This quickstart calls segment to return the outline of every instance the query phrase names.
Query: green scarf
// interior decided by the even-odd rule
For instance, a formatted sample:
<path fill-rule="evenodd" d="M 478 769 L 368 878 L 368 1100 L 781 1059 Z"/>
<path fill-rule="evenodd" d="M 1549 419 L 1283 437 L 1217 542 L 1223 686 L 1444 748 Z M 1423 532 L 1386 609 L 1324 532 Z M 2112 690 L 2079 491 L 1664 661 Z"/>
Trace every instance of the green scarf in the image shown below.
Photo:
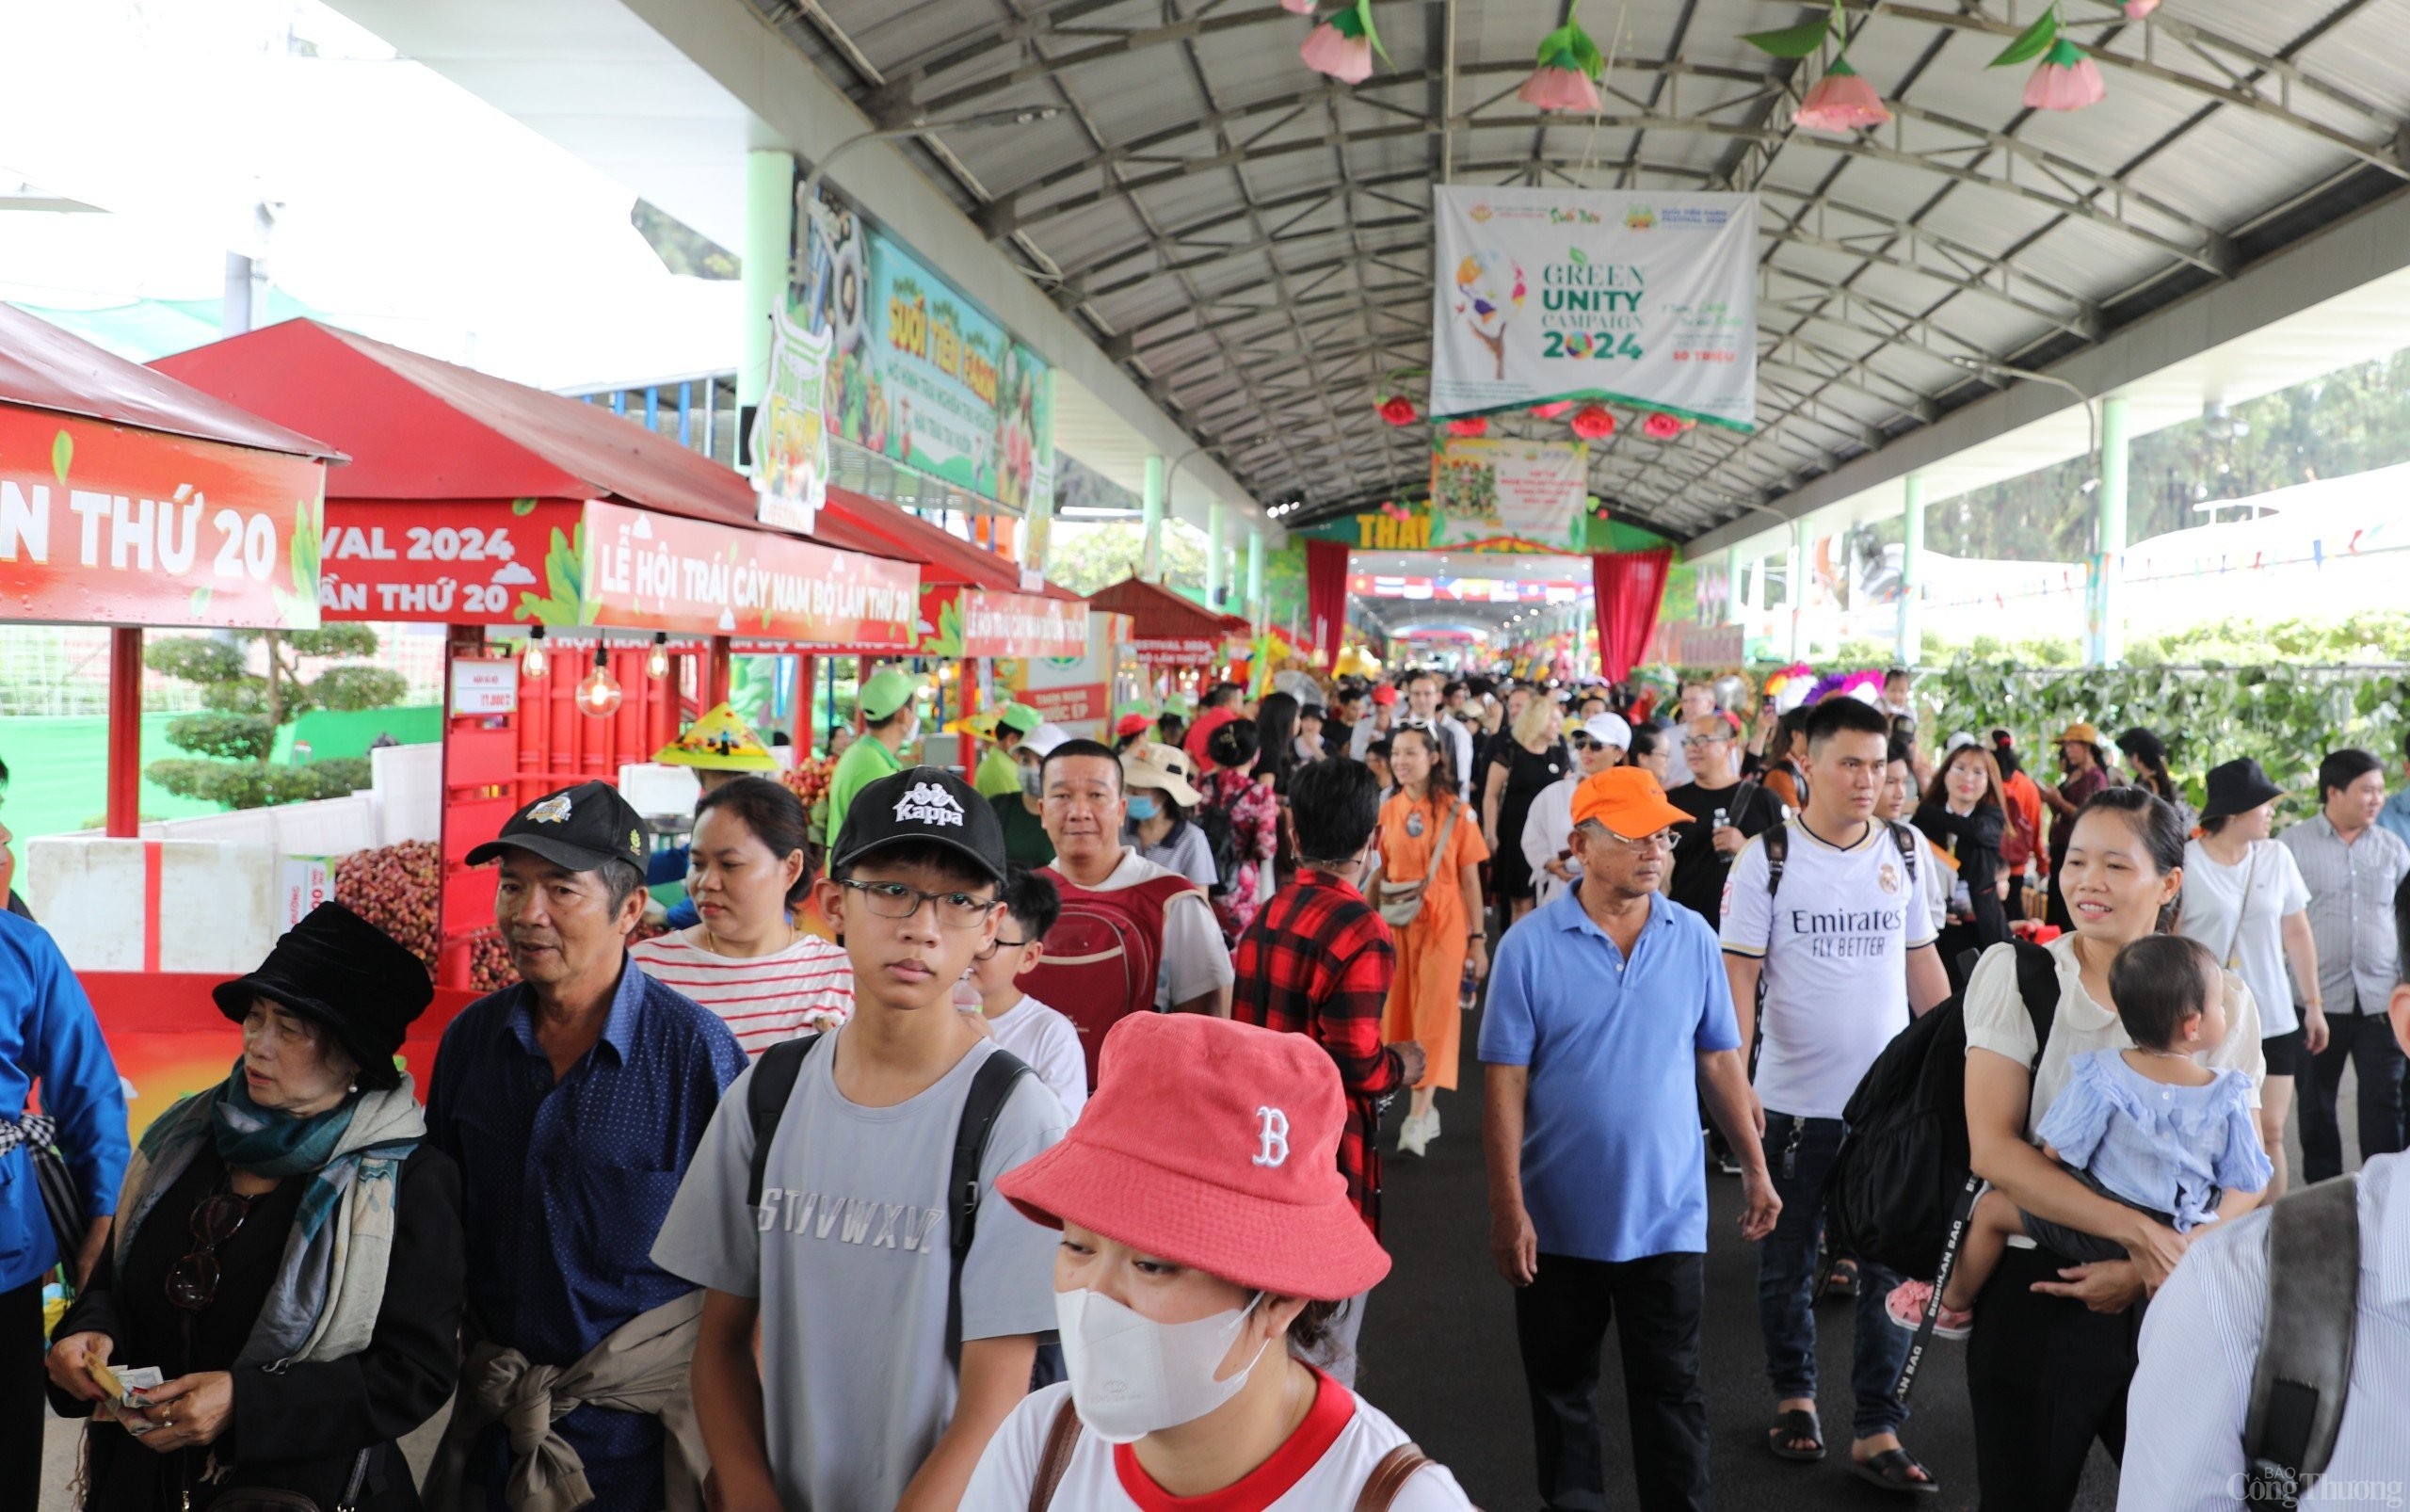
<path fill-rule="evenodd" d="M 217 1153 L 227 1166 L 279 1180 L 315 1171 L 326 1166 L 350 1126 L 359 1101 L 356 1094 L 327 1112 L 304 1118 L 257 1105 L 249 1095 L 240 1058 L 213 1104 L 210 1132 Z"/>

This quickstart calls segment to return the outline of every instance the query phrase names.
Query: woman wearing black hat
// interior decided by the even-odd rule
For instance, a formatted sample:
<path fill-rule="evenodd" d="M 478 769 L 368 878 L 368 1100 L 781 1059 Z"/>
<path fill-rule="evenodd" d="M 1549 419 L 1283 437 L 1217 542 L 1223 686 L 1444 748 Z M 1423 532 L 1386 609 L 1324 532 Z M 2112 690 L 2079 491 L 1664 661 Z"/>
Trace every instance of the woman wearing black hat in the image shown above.
<path fill-rule="evenodd" d="M 2266 1074 L 2258 1108 L 2262 1140 L 2275 1169 L 2266 1198 L 2273 1202 L 2288 1186 L 2284 1134 L 2296 1076 L 2310 1073 L 2310 1057 L 2326 1046 L 2329 1033 L 2322 1010 L 2316 947 L 2308 916 L 2309 890 L 2290 849 L 2270 839 L 2273 808 L 2282 794 L 2255 760 L 2237 759 L 2209 771 L 2200 836 L 2187 843 L 2179 931 L 2216 952 L 2219 963 L 2241 977 L 2258 1003 Z"/>
<path fill-rule="evenodd" d="M 410 1081 L 394 1063 L 406 1029 L 433 995 L 424 966 L 395 941 L 337 903 L 326 903 L 282 938 L 258 971 L 214 989 L 219 1010 L 243 1025 L 244 1053 L 224 1083 L 174 1104 L 145 1131 L 124 1182 L 113 1246 L 59 1327 L 47 1360 L 54 1404 L 62 1414 L 92 1416 L 87 1437 L 88 1512 L 267 1505 L 266 1491 L 294 1493 L 318 1507 L 403 1512 L 420 1500 L 396 1441 L 441 1408 L 456 1383 L 463 1262 L 458 1167 L 429 1145 Z M 167 1378 L 131 1402 L 109 1398 L 107 1371 L 155 1365 Z"/>

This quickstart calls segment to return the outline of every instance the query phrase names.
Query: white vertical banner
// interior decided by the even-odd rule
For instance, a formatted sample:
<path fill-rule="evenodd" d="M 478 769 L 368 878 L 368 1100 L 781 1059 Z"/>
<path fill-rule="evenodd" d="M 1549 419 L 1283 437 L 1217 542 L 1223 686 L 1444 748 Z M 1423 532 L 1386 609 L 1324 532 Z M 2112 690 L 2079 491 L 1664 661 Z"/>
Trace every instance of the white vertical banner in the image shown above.
<path fill-rule="evenodd" d="M 824 414 L 824 391 L 832 336 L 797 327 L 781 311 L 775 319 L 767 389 L 756 415 L 751 449 L 759 521 L 778 528 L 809 533 L 825 498 L 830 466 Z"/>
<path fill-rule="evenodd" d="M 1436 186 L 1436 278 L 1430 413 L 1435 419 L 1511 410 L 1564 399 L 1593 399 L 1647 409 L 1744 433 L 1755 429 L 1756 199 L 1750 194 L 1583 190 L 1513 186 Z"/>

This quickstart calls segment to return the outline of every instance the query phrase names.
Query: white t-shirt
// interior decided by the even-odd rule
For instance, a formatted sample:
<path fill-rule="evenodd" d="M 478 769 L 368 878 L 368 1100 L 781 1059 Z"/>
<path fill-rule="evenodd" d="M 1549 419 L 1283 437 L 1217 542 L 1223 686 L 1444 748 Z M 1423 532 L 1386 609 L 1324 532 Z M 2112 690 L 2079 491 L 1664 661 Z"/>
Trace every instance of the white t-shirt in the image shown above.
<path fill-rule="evenodd" d="M 1396 1424 L 1359 1396 L 1317 1372 L 1321 1386 L 1316 1401 L 1291 1439 L 1259 1468 L 1231 1488 L 1188 1501 L 1174 1501 L 1151 1480 L 1130 1446 L 1114 1447 L 1091 1433 L 1081 1433 L 1051 1504 L 1060 1512 L 1155 1512 L 1173 1506 L 1211 1507 L 1212 1512 L 1340 1512 L 1356 1505 L 1366 1482 L 1384 1457 L 1408 1438 Z M 962 1512 L 1025 1512 L 1052 1424 L 1071 1386 L 1061 1382 L 1025 1397 L 989 1441 L 960 1504 Z M 1391 1505 L 1395 1512 L 1471 1512 L 1472 1504 L 1446 1469 L 1431 1464 L 1406 1480 Z"/>
<path fill-rule="evenodd" d="M 707 1007 L 723 1020 L 749 1057 L 756 1057 L 772 1044 L 844 1023 L 854 1009 L 854 979 L 850 960 L 844 947 L 808 934 L 784 950 L 746 959 L 721 956 L 670 935 L 633 945 L 629 955 L 651 978 Z"/>
<path fill-rule="evenodd" d="M 1025 1063 L 1062 1102 L 1068 1118 L 1075 1121 L 1087 1097 L 1085 1065 L 1076 1028 L 1066 1016 L 1024 993 L 1013 1007 L 986 1021 L 993 1040 Z"/>
<path fill-rule="evenodd" d="M 2072 1059 L 2091 1051 L 2134 1047 L 2116 1014 L 2096 1003 L 2083 985 L 2073 935 L 2064 935 L 2045 946 L 2056 959 L 2060 993 L 2048 1041 L 2033 1072 L 2026 1129 L 2028 1139 L 2069 1080 Z M 1962 999 L 1968 1046 L 2001 1054 L 2021 1067 L 2033 1065 L 2036 1047 L 2032 1024 L 2017 985 L 2013 947 L 2003 943 L 1987 949 L 1969 979 Z M 2227 1031 L 2222 1043 L 2202 1059 L 2209 1068 L 2241 1070 L 2253 1082 L 2252 1104 L 2257 1107 L 2266 1072 L 2258 1010 L 2249 987 L 2233 973 L 2225 973 Z"/>
<path fill-rule="evenodd" d="M 2281 919 L 2307 909 L 2310 893 L 2290 848 L 2271 840 L 2253 842 L 2241 862 L 2229 867 L 2217 861 L 2198 840 L 2188 842 L 2185 854 L 2180 933 L 2203 943 L 2245 982 L 2260 1008 L 2262 1036 L 2278 1037 L 2300 1027 L 2291 980 L 2282 951 Z"/>
<path fill-rule="evenodd" d="M 1568 846 L 1572 828 L 1571 801 L 1574 789 L 1583 778 L 1578 773 L 1562 779 L 1543 789 L 1532 801 L 1519 844 L 1532 872 L 1537 904 L 1546 905 L 1568 885 L 1544 869 Z M 1582 870 L 1577 861 L 1568 858 L 1563 864 L 1578 878 Z"/>
<path fill-rule="evenodd" d="M 898 1105 L 872 1108 L 845 1100 L 832 1078 L 841 1028 L 808 1057 L 771 1144 L 759 1209 L 745 1202 L 754 1135 L 747 1104 L 750 1068 L 731 1084 L 706 1131 L 651 1251 L 655 1264 L 698 1285 L 759 1300 L 764 1416 L 771 1464 L 782 1505 L 831 1509 L 892 1507 L 948 1424 L 958 1387 L 944 1352 L 950 1270 L 948 1179 L 960 1116 L 977 1067 L 995 1048 L 982 1038 L 938 1082 Z M 1052 1278 L 1059 1233 L 1033 1223 L 994 1190 L 994 1180 L 1058 1141 L 1067 1126 L 1059 1102 L 1033 1079 L 1021 1080 L 1000 1109 L 982 1161 L 975 1234 L 961 1274 L 962 1337 L 967 1340 L 1040 1333 L 1056 1327 Z"/>
<path fill-rule="evenodd" d="M 1765 1109 L 1808 1118 L 1838 1118 L 1868 1069 L 1891 1038 L 1910 1021 L 1906 977 L 1906 952 L 1933 942 L 1936 933 L 1922 877 L 1936 862 L 1911 829 L 1917 852 L 1912 878 L 1894 835 L 1881 823 L 1870 823 L 1859 844 L 1845 849 L 1827 844 L 1795 820 L 1788 822 L 1788 855 L 1779 895 L 1769 893 L 1764 835 L 1752 838 L 1732 863 L 1724 893 L 1721 942 L 1726 953 L 1762 959 L 1765 994 L 1759 1027 L 1763 1041 L 1755 1086 Z"/>
<path fill-rule="evenodd" d="M 1235 976 L 1229 951 L 1207 894 L 1202 890 L 1175 896 L 1165 909 L 1165 935 L 1158 974 L 1157 1006 L 1165 1009 L 1232 984 Z M 1125 844 L 1122 860 L 1096 892 L 1109 892 L 1131 887 L 1156 877 L 1180 877 L 1177 873 L 1146 861 L 1138 852 Z"/>

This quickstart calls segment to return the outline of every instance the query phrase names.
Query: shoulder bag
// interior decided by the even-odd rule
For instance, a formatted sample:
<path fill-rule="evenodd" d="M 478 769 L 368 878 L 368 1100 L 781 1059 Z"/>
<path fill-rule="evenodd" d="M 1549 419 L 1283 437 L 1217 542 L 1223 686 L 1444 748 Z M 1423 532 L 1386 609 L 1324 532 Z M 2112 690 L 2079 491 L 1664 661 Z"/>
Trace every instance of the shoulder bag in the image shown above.
<path fill-rule="evenodd" d="M 1446 861 L 1452 828 L 1463 804 L 1459 798 L 1454 802 L 1436 838 L 1431 865 L 1424 878 L 1419 881 L 1393 883 L 1384 880 L 1378 883 L 1376 906 L 1381 917 L 1395 929 L 1411 925 L 1419 916 L 1427 887 L 1438 878 Z"/>

